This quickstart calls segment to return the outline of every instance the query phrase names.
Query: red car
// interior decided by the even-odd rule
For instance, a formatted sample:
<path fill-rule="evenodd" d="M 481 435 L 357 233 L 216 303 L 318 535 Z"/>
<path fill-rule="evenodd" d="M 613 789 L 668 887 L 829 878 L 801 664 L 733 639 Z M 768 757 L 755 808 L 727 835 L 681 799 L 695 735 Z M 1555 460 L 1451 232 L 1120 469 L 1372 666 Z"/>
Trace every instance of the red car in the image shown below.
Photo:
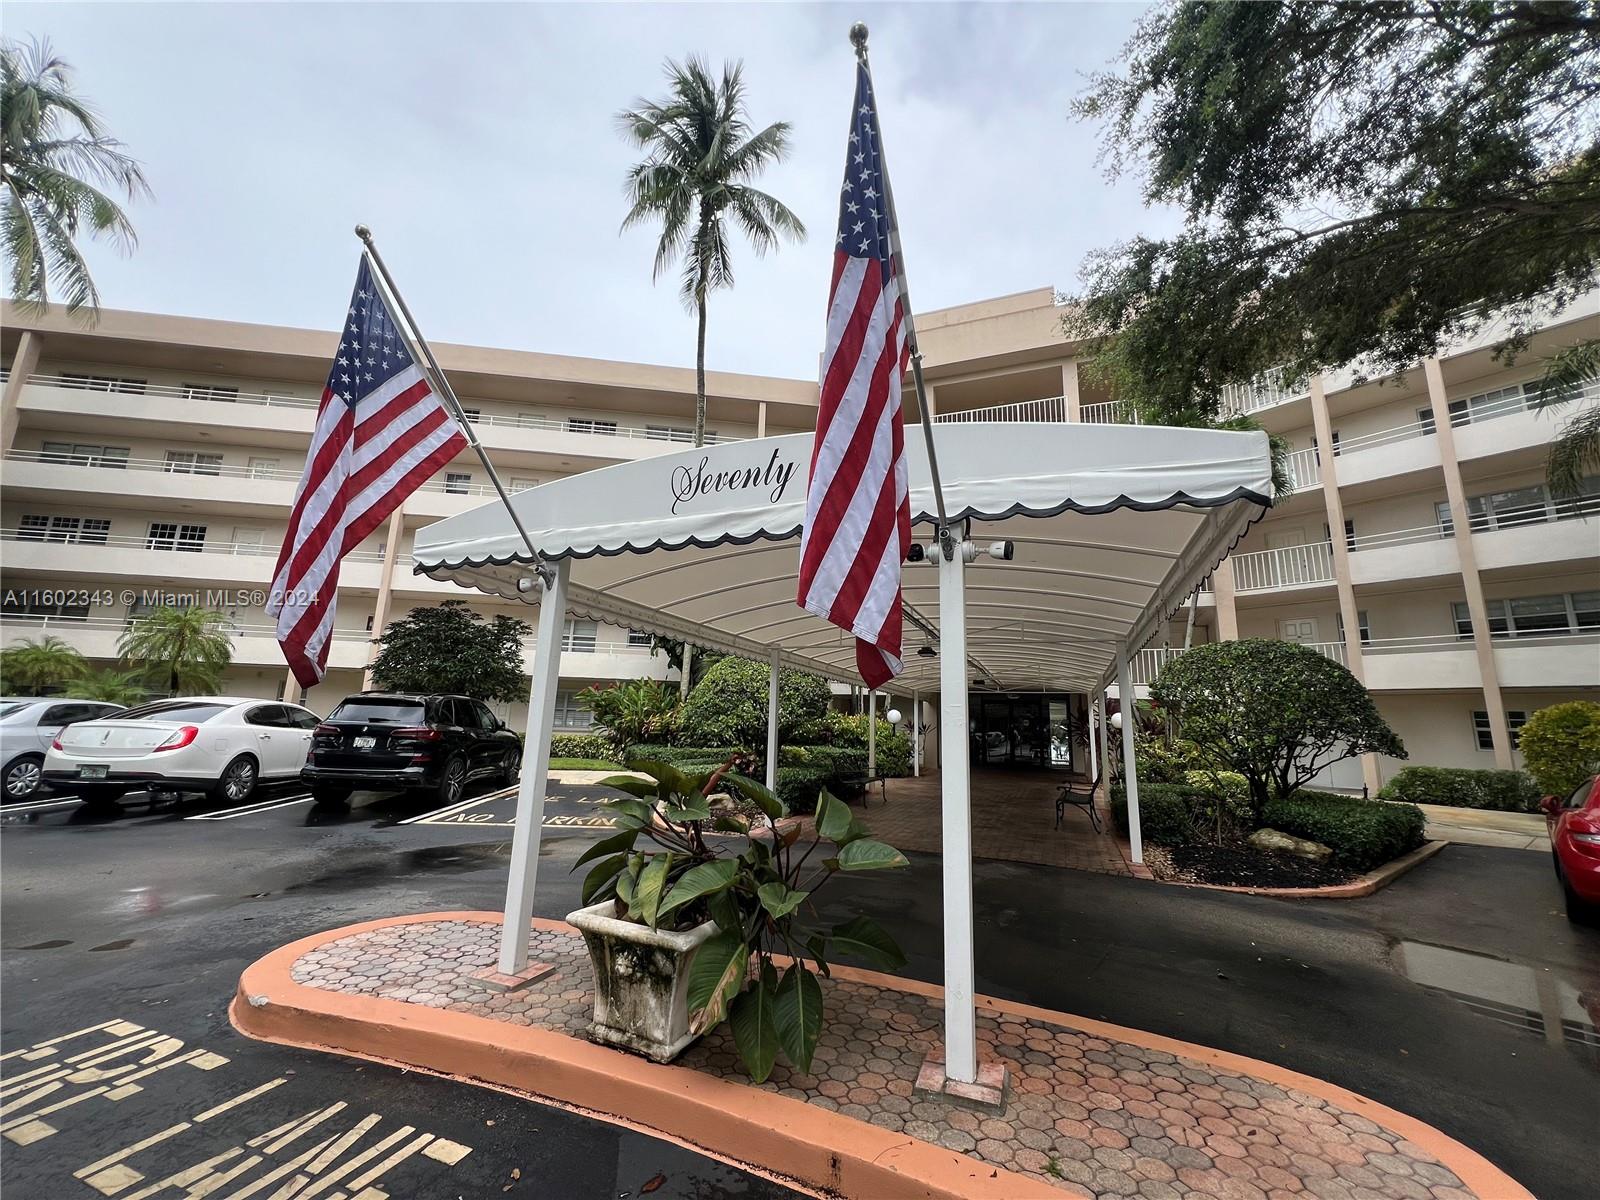
<path fill-rule="evenodd" d="M 1569 918 L 1575 920 L 1600 918 L 1600 775 L 1584 781 L 1568 797 L 1546 796 L 1540 804 L 1546 816 L 1556 873 L 1562 884 Z"/>

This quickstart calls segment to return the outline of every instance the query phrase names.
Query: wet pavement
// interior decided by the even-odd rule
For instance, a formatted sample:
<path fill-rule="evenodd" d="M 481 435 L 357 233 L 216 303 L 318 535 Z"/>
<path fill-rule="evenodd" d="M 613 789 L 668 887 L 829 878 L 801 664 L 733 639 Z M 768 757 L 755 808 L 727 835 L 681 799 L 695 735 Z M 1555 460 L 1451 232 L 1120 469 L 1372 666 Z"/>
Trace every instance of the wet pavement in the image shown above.
<path fill-rule="evenodd" d="M 510 841 L 509 804 L 496 798 L 432 816 L 418 802 L 365 796 L 348 812 L 322 813 L 285 790 L 240 813 L 205 807 L 90 816 L 70 805 L 0 813 L 4 916 L 4 1049 L 7 1053 L 115 1020 L 229 1061 L 209 1071 L 180 1064 L 150 1075 L 138 1093 L 110 1102 L 103 1093 L 43 1118 L 55 1134 L 4 1144 L 0 1180 L 19 1195 L 98 1195 L 74 1174 L 179 1124 L 188 1127 L 89 1174 L 127 1168 L 147 1181 L 115 1192 L 121 1198 L 216 1155 L 261 1156 L 249 1180 L 376 1116 L 345 1148 L 352 1158 L 408 1125 L 412 1130 L 349 1176 L 354 1179 L 430 1134 L 373 1186 L 398 1196 L 775 1196 L 790 1192 L 655 1139 L 486 1089 L 248 1041 L 233 1033 L 224 1012 L 242 966 L 273 948 L 317 930 L 396 913 L 499 907 Z M 1260 1058 L 1335 1082 L 1429 1122 L 1483 1153 L 1545 1200 L 1587 1196 L 1600 1094 L 1600 931 L 1569 925 L 1547 857 L 1522 851 L 1457 845 L 1364 901 L 1285 901 L 1169 887 L 1132 879 L 996 861 L 975 866 L 980 990 Z M 906 973 L 936 982 L 940 973 L 939 859 L 913 852 L 910 870 L 839 881 L 825 916 L 869 912 L 888 923 L 912 959 Z M 593 824 L 595 787 L 552 788 L 535 911 L 558 918 L 578 905 L 572 862 L 604 829 Z M 342 1101 L 345 1107 L 269 1155 L 250 1140 Z M 285 1082 L 202 1123 L 199 1113 L 280 1077 Z M 52 1062 L 49 1054 L 5 1062 L 6 1075 Z"/>

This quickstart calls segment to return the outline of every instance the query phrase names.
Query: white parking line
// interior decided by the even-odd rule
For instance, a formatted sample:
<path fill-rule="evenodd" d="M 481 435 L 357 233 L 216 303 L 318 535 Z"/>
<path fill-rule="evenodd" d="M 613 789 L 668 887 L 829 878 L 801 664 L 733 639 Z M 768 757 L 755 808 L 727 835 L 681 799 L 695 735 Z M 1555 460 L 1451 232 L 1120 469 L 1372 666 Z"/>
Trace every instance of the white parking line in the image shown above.
<path fill-rule="evenodd" d="M 503 798 L 516 792 L 516 786 L 496 790 L 479 797 L 467 800 L 397 822 L 402 825 L 427 822 L 449 814 L 465 811 L 491 800 Z"/>
<path fill-rule="evenodd" d="M 308 795 L 260 801 L 237 808 L 187 816 L 183 820 L 225 820 L 304 803 L 311 802 L 312 796 Z"/>
<path fill-rule="evenodd" d="M 81 803 L 80 798 L 73 796 L 49 800 L 19 802 L 8 805 L 0 806 L 0 815 L 18 812 L 32 811 Z"/>

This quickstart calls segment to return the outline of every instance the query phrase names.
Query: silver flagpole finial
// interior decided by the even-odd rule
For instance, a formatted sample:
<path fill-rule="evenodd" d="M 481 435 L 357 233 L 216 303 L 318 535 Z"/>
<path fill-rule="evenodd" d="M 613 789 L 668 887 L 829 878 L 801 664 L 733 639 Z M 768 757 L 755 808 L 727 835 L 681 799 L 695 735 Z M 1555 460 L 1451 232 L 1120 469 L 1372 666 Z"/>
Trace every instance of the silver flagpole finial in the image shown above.
<path fill-rule="evenodd" d="M 863 22 L 856 22 L 850 27 L 849 36 L 851 44 L 856 47 L 858 52 L 865 50 L 868 37 L 868 26 Z"/>
<path fill-rule="evenodd" d="M 370 245 L 372 238 L 372 233 L 369 227 L 363 224 L 357 224 L 354 231 L 357 237 L 365 243 Z"/>

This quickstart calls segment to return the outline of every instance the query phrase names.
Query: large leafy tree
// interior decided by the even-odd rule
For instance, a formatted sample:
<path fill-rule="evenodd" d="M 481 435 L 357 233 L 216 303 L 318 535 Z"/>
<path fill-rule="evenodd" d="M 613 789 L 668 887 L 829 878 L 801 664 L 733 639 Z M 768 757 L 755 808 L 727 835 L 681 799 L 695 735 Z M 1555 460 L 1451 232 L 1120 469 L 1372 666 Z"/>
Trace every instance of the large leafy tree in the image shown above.
<path fill-rule="evenodd" d="M 488 622 L 462 600 L 447 600 L 432 608 L 413 608 L 405 618 L 394 622 L 376 641 L 381 648 L 371 667 L 375 686 L 386 691 L 461 694 L 484 700 L 512 701 L 527 696 L 527 676 L 523 664 L 523 643 L 534 631 L 529 622 L 501 613 Z"/>
<path fill-rule="evenodd" d="M 89 666 L 83 655 L 63 639 L 50 635 L 35 639 L 24 639 L 0 652 L 0 691 L 8 695 L 53 694 L 84 678 Z"/>
<path fill-rule="evenodd" d="M 704 60 L 691 56 L 683 64 L 667 61 L 668 95 L 659 101 L 640 99 L 616 118 L 623 136 L 646 155 L 628 173 L 625 187 L 630 207 L 621 228 L 659 219 L 661 227 L 653 268 L 655 279 L 675 261 L 682 259 L 680 297 L 697 316 L 695 446 L 703 445 L 706 419 L 705 351 L 708 293 L 733 285 L 729 221 L 742 230 L 759 256 L 777 245 L 780 237 L 803 238 L 806 230 L 798 217 L 776 198 L 750 184 L 765 168 L 787 156 L 790 125 L 778 121 L 752 134 L 745 102 L 741 63 L 725 63 L 720 78 L 713 78 Z"/>
<path fill-rule="evenodd" d="M 686 745 L 721 748 L 764 749 L 767 737 L 770 665 L 728 655 L 718 660 L 695 686 L 682 709 L 679 724 L 679 741 Z M 822 720 L 832 698 L 828 683 L 819 676 L 784 667 L 779 674 L 779 738 L 785 742 L 793 740 L 802 727 L 813 727 Z"/>
<path fill-rule="evenodd" d="M 134 620 L 119 640 L 118 652 L 132 668 L 172 693 L 214 694 L 220 685 L 221 675 L 232 660 L 232 641 L 227 629 L 227 618 L 221 612 L 196 606 L 161 606 Z"/>
<path fill-rule="evenodd" d="M 1406 748 L 1378 711 L 1367 690 L 1346 667 L 1303 645 L 1271 639 L 1255 638 L 1196 646 L 1166 664 L 1151 685 L 1152 699 L 1174 718 L 1180 731 L 1213 770 L 1237 772 L 1247 780 L 1257 823 L 1269 798 L 1289 795 L 1332 764 L 1367 752 L 1407 758 Z"/>
<path fill-rule="evenodd" d="M 140 166 L 105 129 L 93 107 L 75 91 L 69 65 L 54 55 L 46 41 L 21 45 L 0 41 L 0 232 L 8 262 L 11 296 L 26 306 L 41 306 L 50 301 L 53 289 L 64 298 L 69 313 L 98 307 L 99 296 L 87 264 L 76 244 L 80 234 L 108 237 L 120 249 L 131 250 L 137 240 L 132 224 L 112 195 L 119 193 L 132 201 L 150 192 Z"/>
<path fill-rule="evenodd" d="M 1078 115 L 1103 122 L 1110 171 L 1138 170 L 1148 202 L 1178 206 L 1185 220 L 1181 233 L 1166 239 L 1137 238 L 1091 257 L 1086 288 L 1067 318 L 1072 333 L 1106 337 L 1101 363 L 1121 394 L 1169 424 L 1203 424 L 1217 416 L 1222 388 L 1279 367 L 1292 378 L 1357 360 L 1373 375 L 1408 365 L 1498 316 L 1509 322 L 1508 349 L 1517 349 L 1543 313 L 1592 287 L 1600 261 L 1600 3 L 1434 3 L 1423 0 L 1342 0 L 1336 3 L 1189 3 L 1163 5 L 1140 24 L 1117 71 L 1097 76 L 1075 106 Z M 1587 362 L 1555 363 L 1545 394 L 1552 404 L 1571 397 L 1573 381 L 1594 377 L 1592 351 Z M 1600 417 L 1576 429 L 1591 465 L 1600 461 Z"/>

